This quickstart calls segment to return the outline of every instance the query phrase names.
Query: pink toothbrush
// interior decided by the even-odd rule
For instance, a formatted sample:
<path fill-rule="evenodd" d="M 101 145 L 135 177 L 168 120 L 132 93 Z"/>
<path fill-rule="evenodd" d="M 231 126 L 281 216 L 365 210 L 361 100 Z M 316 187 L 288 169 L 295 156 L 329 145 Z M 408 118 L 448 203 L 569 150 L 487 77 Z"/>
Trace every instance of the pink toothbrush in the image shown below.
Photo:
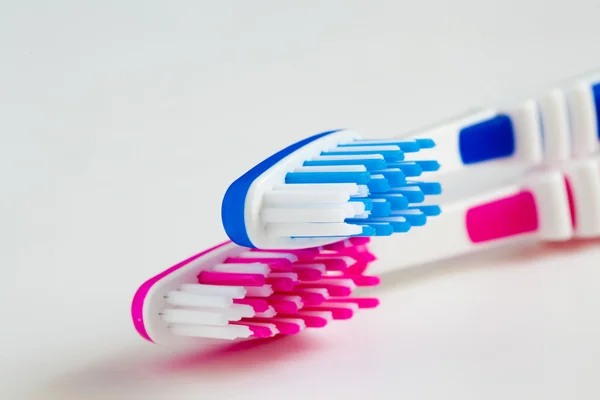
<path fill-rule="evenodd" d="M 160 344 L 173 344 L 205 338 L 227 339 L 264 338 L 278 335 L 293 335 L 308 327 L 323 327 L 331 320 L 350 319 L 359 308 L 372 308 L 378 305 L 378 299 L 352 297 L 354 287 L 378 285 L 378 277 L 363 275 L 367 265 L 375 259 L 367 247 L 368 238 L 353 238 L 319 248 L 283 251 L 268 251 L 245 248 L 230 242 L 223 243 L 196 255 L 170 268 L 145 282 L 134 295 L 131 311 L 134 325 L 139 334 L 149 341 Z"/>

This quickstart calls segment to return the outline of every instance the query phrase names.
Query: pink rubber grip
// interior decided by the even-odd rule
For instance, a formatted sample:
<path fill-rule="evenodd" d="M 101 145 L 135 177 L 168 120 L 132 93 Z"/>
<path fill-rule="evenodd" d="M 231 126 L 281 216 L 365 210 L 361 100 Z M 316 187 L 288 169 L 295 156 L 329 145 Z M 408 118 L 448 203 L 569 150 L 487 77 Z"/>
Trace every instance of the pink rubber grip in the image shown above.
<path fill-rule="evenodd" d="M 466 215 L 466 227 L 470 240 L 474 243 L 480 243 L 513 236 L 525 233 L 534 232 L 538 230 L 538 218 L 535 199 L 532 193 L 528 191 L 523 191 L 515 195 L 498 200 L 475 207 L 469 210 Z"/>

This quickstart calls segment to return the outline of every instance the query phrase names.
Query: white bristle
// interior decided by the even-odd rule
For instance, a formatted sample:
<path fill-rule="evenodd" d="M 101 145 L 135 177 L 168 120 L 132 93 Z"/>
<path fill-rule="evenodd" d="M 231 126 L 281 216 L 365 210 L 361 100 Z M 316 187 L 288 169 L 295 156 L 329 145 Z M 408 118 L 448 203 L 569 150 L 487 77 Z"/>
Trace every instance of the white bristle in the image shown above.
<path fill-rule="evenodd" d="M 303 166 L 295 168 L 295 172 L 361 172 L 368 171 L 364 165 L 327 165 L 325 166 Z"/>
<path fill-rule="evenodd" d="M 226 263 L 224 264 L 217 264 L 210 269 L 216 272 L 241 273 L 256 274 L 261 274 L 266 276 L 270 271 L 270 270 L 267 264 L 257 263 Z"/>
<path fill-rule="evenodd" d="M 357 215 L 363 214 L 365 211 L 365 204 L 362 202 L 358 201 L 355 201 L 347 203 L 351 208 L 352 206 L 352 215 L 355 217 Z"/>
<path fill-rule="evenodd" d="M 189 324 L 222 326 L 227 324 L 229 319 L 224 310 L 228 309 L 220 309 L 217 311 L 195 310 L 185 309 L 166 309 L 161 312 L 161 319 L 168 324 Z"/>
<path fill-rule="evenodd" d="M 395 151 L 399 151 L 400 147 L 396 145 L 384 145 L 380 146 L 359 146 L 339 147 L 332 149 L 326 151 L 330 153 L 343 152 L 372 152 Z"/>
<path fill-rule="evenodd" d="M 271 318 L 277 314 L 274 308 L 273 307 L 269 307 L 268 309 L 263 312 L 255 313 L 254 317 L 259 318 Z"/>
<path fill-rule="evenodd" d="M 279 259 L 283 258 L 287 259 L 292 262 L 296 262 L 298 259 L 296 255 L 290 253 L 280 252 L 258 251 L 255 252 L 249 251 L 240 254 L 238 257 L 243 258 L 274 258 Z"/>
<path fill-rule="evenodd" d="M 359 155 L 334 155 L 318 156 L 313 158 L 312 160 L 330 160 L 334 161 L 339 160 L 343 161 L 344 160 L 372 160 L 377 159 L 384 160 L 383 155 L 379 154 L 361 154 Z"/>
<path fill-rule="evenodd" d="M 310 221 L 308 222 L 327 223 L 341 223 L 347 218 L 351 217 L 345 209 L 341 207 L 332 207 L 328 208 L 263 208 L 260 215 L 263 222 L 268 223 L 296 223 Z"/>
<path fill-rule="evenodd" d="M 249 305 L 243 304 L 234 304 L 226 309 L 206 308 L 198 309 L 197 311 L 209 312 L 214 313 L 220 313 L 228 319 L 228 321 L 238 321 L 242 318 L 249 318 L 254 316 L 255 314 L 253 307 Z"/>
<path fill-rule="evenodd" d="M 357 194 L 352 195 L 352 197 L 356 197 L 361 198 L 366 197 L 368 196 L 370 192 L 367 185 L 358 185 L 358 189 L 356 193 Z"/>
<path fill-rule="evenodd" d="M 275 237 L 325 237 L 350 236 L 362 233 L 362 227 L 357 225 L 342 223 L 270 223 L 265 225 L 265 228 L 267 235 Z"/>
<path fill-rule="evenodd" d="M 206 307 L 225 308 L 230 306 L 234 303 L 231 297 L 208 295 L 202 295 L 174 290 L 168 292 L 166 296 L 166 302 L 171 305 L 182 307 Z"/>
<path fill-rule="evenodd" d="M 273 272 L 269 274 L 270 279 L 271 278 L 288 278 L 294 280 L 292 281 L 296 281 L 298 280 L 298 276 L 297 273 L 291 272 Z"/>
<path fill-rule="evenodd" d="M 278 192 L 281 191 L 289 191 L 296 192 L 300 191 L 337 192 L 341 192 L 350 194 L 354 194 L 358 192 L 358 185 L 355 183 L 331 183 L 327 184 L 278 184 L 274 185 L 273 189 Z"/>
<path fill-rule="evenodd" d="M 249 297 L 267 297 L 273 294 L 273 290 L 271 286 L 272 285 L 262 285 L 264 286 L 252 287 L 246 287 L 247 295 Z"/>
<path fill-rule="evenodd" d="M 322 191 L 310 190 L 300 191 L 302 190 L 292 191 L 275 190 L 267 191 L 263 196 L 263 206 L 274 206 L 302 204 L 334 204 L 347 202 L 350 197 L 350 193 L 342 191 L 334 191 L 325 189 Z"/>
<path fill-rule="evenodd" d="M 216 285 L 194 284 L 182 284 L 179 290 L 184 292 L 197 294 L 200 295 L 214 295 L 219 296 L 230 297 L 234 299 L 243 299 L 246 295 L 246 289 L 241 286 L 226 286 Z"/>
<path fill-rule="evenodd" d="M 170 326 L 171 333 L 175 335 L 191 337 L 198 337 L 233 340 L 240 338 L 247 338 L 252 335 L 252 331 L 248 327 L 240 325 L 212 326 L 175 324 L 175 325 Z"/>

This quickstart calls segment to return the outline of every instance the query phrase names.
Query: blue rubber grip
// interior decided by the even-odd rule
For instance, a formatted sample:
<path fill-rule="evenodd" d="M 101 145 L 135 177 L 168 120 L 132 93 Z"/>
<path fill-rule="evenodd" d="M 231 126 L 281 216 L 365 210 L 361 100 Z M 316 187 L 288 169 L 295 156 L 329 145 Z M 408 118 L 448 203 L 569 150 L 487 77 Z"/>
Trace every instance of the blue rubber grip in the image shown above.
<path fill-rule="evenodd" d="M 241 246 L 250 247 L 254 247 L 248 236 L 245 223 L 245 204 L 247 192 L 254 181 L 261 175 L 282 159 L 299 149 L 314 141 L 326 136 L 341 131 L 339 130 L 333 130 L 308 137 L 279 151 L 255 166 L 231 184 L 225 194 L 222 203 L 221 212 L 222 224 L 230 240 Z"/>
<path fill-rule="evenodd" d="M 514 154 L 515 150 L 515 134 L 513 125 L 509 116 L 505 115 L 499 115 L 485 121 L 463 128 L 459 134 L 459 150 L 463 164 L 468 165 L 496 159 L 508 157 Z"/>
<path fill-rule="evenodd" d="M 592 91 L 594 99 L 594 102 L 596 115 L 597 131 L 597 135 L 600 141 L 600 83 L 592 86 Z"/>

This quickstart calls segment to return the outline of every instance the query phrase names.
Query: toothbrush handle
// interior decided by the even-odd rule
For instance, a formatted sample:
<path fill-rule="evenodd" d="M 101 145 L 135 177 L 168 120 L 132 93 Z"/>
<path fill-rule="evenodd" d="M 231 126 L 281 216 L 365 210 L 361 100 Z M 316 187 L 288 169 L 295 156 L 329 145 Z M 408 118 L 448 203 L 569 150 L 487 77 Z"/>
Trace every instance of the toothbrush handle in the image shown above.
<path fill-rule="evenodd" d="M 493 162 L 515 162 L 533 165 L 541 163 L 543 154 L 542 148 L 543 144 L 541 132 L 540 115 L 537 102 L 530 100 L 513 109 L 503 110 L 488 109 L 471 113 L 460 117 L 411 134 L 410 138 L 426 137 L 432 139 L 437 143 L 434 148 L 421 150 L 415 157 L 436 160 L 443 168 L 429 176 L 435 177 L 461 171 L 473 166 Z M 406 156 L 409 162 L 412 156 L 409 152 Z"/>
<path fill-rule="evenodd" d="M 372 240 L 370 247 L 378 259 L 369 269 L 375 273 L 380 273 L 453 257 L 490 247 L 506 244 L 516 241 L 567 240 L 573 236 L 573 230 L 569 205 L 569 199 L 563 176 L 559 173 L 549 173 L 537 179 L 526 187 L 512 186 L 497 191 L 443 207 L 441 215 L 433 218 L 424 226 L 414 228 L 406 234 L 387 237 L 379 237 Z"/>

